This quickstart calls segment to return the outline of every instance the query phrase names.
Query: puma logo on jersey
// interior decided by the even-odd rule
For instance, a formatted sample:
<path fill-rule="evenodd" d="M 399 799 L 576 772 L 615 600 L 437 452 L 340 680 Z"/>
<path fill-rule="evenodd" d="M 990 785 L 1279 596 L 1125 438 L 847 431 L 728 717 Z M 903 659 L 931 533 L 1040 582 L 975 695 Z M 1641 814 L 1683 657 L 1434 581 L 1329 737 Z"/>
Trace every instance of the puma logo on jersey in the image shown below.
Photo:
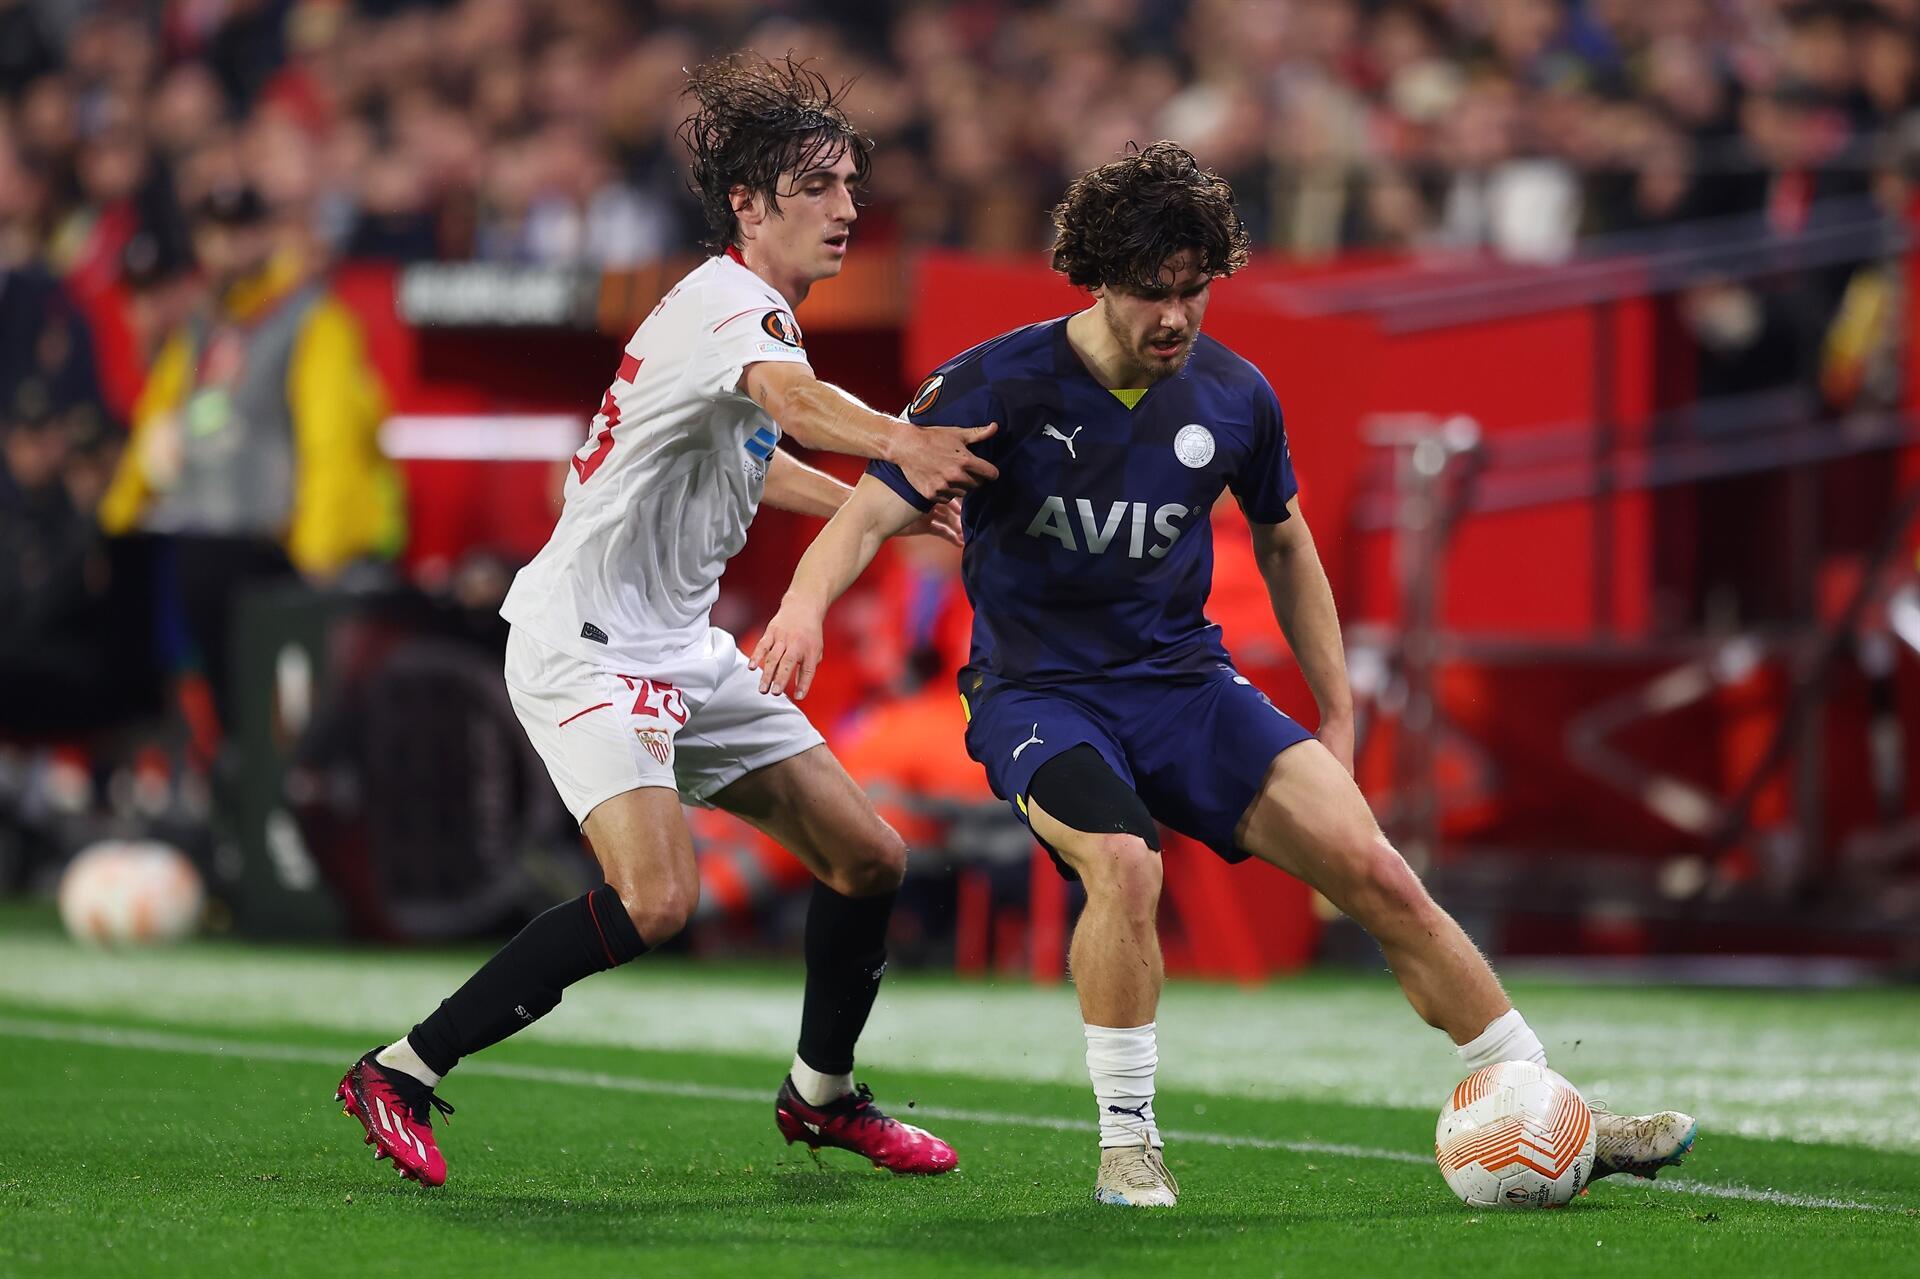
<path fill-rule="evenodd" d="M 1026 529 L 1027 536 L 1053 539 L 1068 551 L 1102 554 L 1115 542 L 1123 527 L 1127 530 L 1126 543 L 1128 558 L 1163 558 L 1183 533 L 1181 521 L 1200 511 L 1180 504 L 1165 504 L 1154 510 L 1149 521 L 1148 506 L 1142 502 L 1113 501 L 1103 516 L 1097 516 L 1092 501 L 1075 498 L 1074 511 L 1077 521 L 1069 515 L 1065 498 L 1049 495 Z M 1148 545 L 1149 529 L 1156 541 Z"/>
<path fill-rule="evenodd" d="M 1015 748 L 1012 753 L 1012 758 L 1017 761 L 1026 748 L 1034 744 L 1045 744 L 1037 732 L 1037 722 L 1032 726 L 1030 737 Z"/>
<path fill-rule="evenodd" d="M 1042 426 L 1042 435 L 1064 443 L 1070 456 L 1077 461 L 1077 454 L 1075 446 L 1075 438 L 1083 430 L 1085 426 L 1075 427 L 1071 435 L 1063 434 L 1051 422 Z"/>

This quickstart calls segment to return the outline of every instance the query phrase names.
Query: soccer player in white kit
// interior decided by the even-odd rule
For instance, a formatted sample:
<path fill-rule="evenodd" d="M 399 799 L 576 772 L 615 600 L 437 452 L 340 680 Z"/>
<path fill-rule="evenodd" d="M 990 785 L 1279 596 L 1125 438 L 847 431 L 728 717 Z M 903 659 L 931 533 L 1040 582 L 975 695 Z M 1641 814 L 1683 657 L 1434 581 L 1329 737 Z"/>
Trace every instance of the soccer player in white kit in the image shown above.
<path fill-rule="evenodd" d="M 511 624 L 504 671 L 514 709 L 600 861 L 607 883 L 538 917 L 404 1038 L 365 1054 L 342 1079 L 337 1098 L 405 1177 L 442 1185 L 447 1171 L 429 1120 L 449 1108 L 433 1091 L 458 1060 L 505 1038 L 554 1008 L 565 986 L 639 956 L 681 931 L 695 905 L 699 880 L 681 799 L 733 811 L 789 848 L 816 876 L 805 936 L 807 975 L 798 1051 L 776 1098 L 776 1124 L 788 1140 L 850 1149 L 895 1172 L 939 1174 L 957 1163 L 946 1142 L 887 1116 L 852 1078 L 854 1048 L 884 973 L 886 927 L 905 864 L 905 848 L 791 701 L 763 696 L 732 636 L 709 623 L 722 569 L 743 544 L 758 504 L 827 517 L 852 490 L 777 447 L 783 431 L 807 446 L 896 462 L 922 491 L 950 500 L 997 473 L 968 449 L 993 426 L 928 431 L 871 410 L 813 376 L 794 311 L 814 282 L 838 274 L 857 215 L 853 193 L 868 172 L 869 144 L 851 127 L 825 80 L 802 66 L 738 58 L 697 70 L 688 89 L 699 106 L 681 128 L 718 253 L 679 281 L 632 337 L 566 480 L 564 512 L 546 547 L 519 573 L 500 611 Z M 949 501 L 908 531 L 959 540 L 957 513 Z"/>

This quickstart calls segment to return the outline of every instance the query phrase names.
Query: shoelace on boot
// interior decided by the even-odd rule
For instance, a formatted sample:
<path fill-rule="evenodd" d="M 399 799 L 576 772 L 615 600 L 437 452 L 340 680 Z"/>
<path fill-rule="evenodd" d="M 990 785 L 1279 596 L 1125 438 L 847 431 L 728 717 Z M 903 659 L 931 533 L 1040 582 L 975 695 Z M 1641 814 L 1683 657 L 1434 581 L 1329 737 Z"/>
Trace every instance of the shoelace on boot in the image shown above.
<path fill-rule="evenodd" d="M 856 1084 L 853 1094 L 835 1104 L 834 1109 L 844 1106 L 847 1113 L 857 1122 L 863 1125 L 884 1124 L 891 1118 L 876 1106 L 870 1087 L 863 1082 Z"/>
<path fill-rule="evenodd" d="M 1179 1190 L 1177 1181 L 1158 1150 L 1147 1146 L 1138 1159 L 1129 1159 L 1122 1165 L 1120 1180 L 1127 1189 L 1148 1190 L 1157 1188 L 1163 1184 L 1177 1195 Z"/>
<path fill-rule="evenodd" d="M 432 1127 L 432 1116 L 428 1113 L 429 1107 L 444 1116 L 451 1116 L 456 1111 L 453 1106 L 437 1096 L 436 1092 L 422 1082 L 414 1079 L 403 1071 L 383 1069 L 383 1073 L 396 1094 L 407 1108 L 413 1119 Z"/>
<path fill-rule="evenodd" d="M 1658 1132 L 1660 1116 L 1623 1116 L 1614 1111 L 1603 1101 L 1589 1102 L 1589 1109 L 1596 1119 L 1604 1116 L 1615 1123 L 1615 1139 L 1642 1142 L 1650 1139 Z"/>

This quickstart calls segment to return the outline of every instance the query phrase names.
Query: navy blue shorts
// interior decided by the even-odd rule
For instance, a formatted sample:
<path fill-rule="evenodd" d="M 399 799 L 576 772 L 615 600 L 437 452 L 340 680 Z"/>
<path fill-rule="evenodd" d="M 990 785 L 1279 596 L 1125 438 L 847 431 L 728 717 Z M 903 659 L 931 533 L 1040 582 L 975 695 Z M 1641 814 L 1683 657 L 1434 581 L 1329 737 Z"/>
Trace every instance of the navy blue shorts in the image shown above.
<path fill-rule="evenodd" d="M 1079 744 L 1091 745 L 1161 823 L 1205 844 L 1230 863 L 1250 856 L 1235 844 L 1235 827 L 1258 795 L 1275 756 L 1312 736 L 1230 667 L 1215 675 L 1188 682 L 1161 680 L 1093 680 L 1070 689 L 1034 689 L 963 671 L 961 684 L 968 711 L 966 743 L 970 756 L 983 765 L 993 790 L 1026 822 L 1025 801 L 1035 772 L 1047 761 Z"/>

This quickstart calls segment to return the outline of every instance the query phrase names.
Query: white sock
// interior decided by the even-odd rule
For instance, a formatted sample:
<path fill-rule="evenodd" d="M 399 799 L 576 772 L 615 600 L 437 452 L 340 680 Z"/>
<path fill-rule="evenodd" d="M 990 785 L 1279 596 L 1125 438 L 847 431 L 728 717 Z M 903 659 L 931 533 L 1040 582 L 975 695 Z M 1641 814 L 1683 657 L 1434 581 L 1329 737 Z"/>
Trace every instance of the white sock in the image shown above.
<path fill-rule="evenodd" d="M 1541 1065 L 1546 1065 L 1547 1055 L 1544 1046 L 1516 1008 L 1512 1008 L 1488 1024 L 1478 1037 L 1457 1047 L 1460 1058 L 1472 1070 L 1504 1061 L 1527 1061 Z"/>
<path fill-rule="evenodd" d="M 817 1108 L 852 1093 L 854 1085 L 851 1073 L 828 1074 L 813 1070 L 796 1052 L 790 1072 L 796 1089 L 806 1103 Z"/>
<path fill-rule="evenodd" d="M 430 1069 L 413 1049 L 408 1039 L 403 1037 L 376 1054 L 376 1062 L 381 1066 L 397 1069 L 421 1081 L 430 1087 L 437 1087 L 443 1077 Z"/>
<path fill-rule="evenodd" d="M 1154 1022 L 1135 1028 L 1110 1028 L 1086 1024 L 1087 1063 L 1098 1105 L 1101 1149 L 1146 1144 L 1156 1147 L 1164 1146 L 1153 1115 L 1157 1051 Z"/>

